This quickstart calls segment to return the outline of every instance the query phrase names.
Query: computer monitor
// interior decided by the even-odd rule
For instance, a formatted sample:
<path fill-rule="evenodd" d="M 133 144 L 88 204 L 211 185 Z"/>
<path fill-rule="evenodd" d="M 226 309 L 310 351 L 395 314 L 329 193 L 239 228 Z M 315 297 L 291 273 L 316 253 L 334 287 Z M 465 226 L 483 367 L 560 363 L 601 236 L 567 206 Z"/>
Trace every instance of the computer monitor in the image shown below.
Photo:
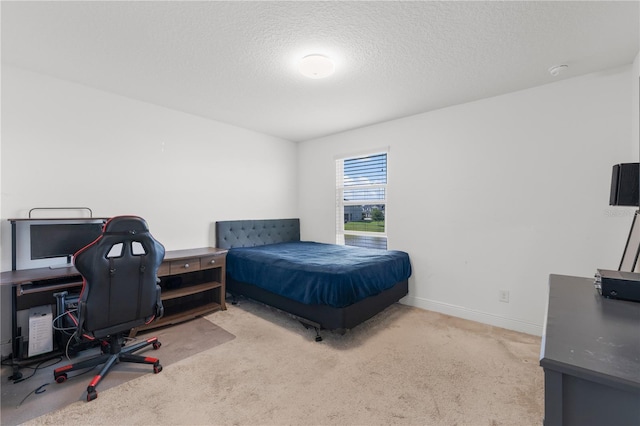
<path fill-rule="evenodd" d="M 101 233 L 105 219 L 100 218 L 78 219 L 36 219 L 12 220 L 13 232 L 13 269 L 28 269 L 44 267 L 58 267 L 71 266 L 71 261 L 73 254 L 96 239 Z"/>

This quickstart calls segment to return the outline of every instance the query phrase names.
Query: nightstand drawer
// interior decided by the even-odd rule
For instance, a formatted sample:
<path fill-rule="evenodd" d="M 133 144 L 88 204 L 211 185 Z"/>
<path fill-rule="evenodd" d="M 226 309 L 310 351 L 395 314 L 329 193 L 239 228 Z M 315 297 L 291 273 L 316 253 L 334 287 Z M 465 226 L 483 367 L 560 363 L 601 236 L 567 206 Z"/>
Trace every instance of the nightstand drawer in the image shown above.
<path fill-rule="evenodd" d="M 225 266 L 226 258 L 226 254 L 220 254 L 218 255 L 206 256 L 201 258 L 201 269 L 206 269 L 218 267 Z"/>
<path fill-rule="evenodd" d="M 184 259 L 171 262 L 170 267 L 170 274 L 176 274 L 194 271 L 200 270 L 200 258 L 191 258 L 187 259 Z"/>

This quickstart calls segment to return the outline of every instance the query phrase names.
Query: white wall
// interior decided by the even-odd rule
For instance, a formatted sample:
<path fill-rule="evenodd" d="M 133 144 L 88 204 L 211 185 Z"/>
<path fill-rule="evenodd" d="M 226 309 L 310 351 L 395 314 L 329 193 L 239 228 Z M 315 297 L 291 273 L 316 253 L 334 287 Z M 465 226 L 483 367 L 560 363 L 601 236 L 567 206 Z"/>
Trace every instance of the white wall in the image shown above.
<path fill-rule="evenodd" d="M 632 142 L 638 142 L 635 144 L 635 153 L 634 158 L 640 158 L 640 51 L 632 64 L 632 138 Z"/>
<path fill-rule="evenodd" d="M 97 217 L 136 213 L 146 217 L 154 234 L 169 250 L 213 245 L 213 224 L 217 219 L 301 217 L 303 239 L 334 242 L 334 156 L 390 146 L 388 224 L 390 248 L 409 251 L 414 271 L 404 303 L 540 335 L 550 272 L 591 277 L 597 268 L 616 268 L 634 209 L 607 206 L 612 164 L 638 161 L 638 57 L 633 65 L 394 121 L 296 145 L 283 140 L 10 67 L 2 67 L 2 122 L 0 255 L 2 271 L 10 269 L 9 217 L 25 217 L 30 208 L 41 206 L 90 206 Z M 10 332 L 7 288 L 1 294 L 3 355 Z M 510 304 L 497 302 L 499 289 L 510 291 Z M 145 177 L 152 176 L 153 188 L 146 188 Z"/>
<path fill-rule="evenodd" d="M 214 224 L 216 220 L 297 217 L 296 144 L 291 142 L 41 75 L 3 66 L 2 75 L 1 264 L 3 272 L 11 268 L 10 226 L 7 218 L 26 217 L 32 207 L 87 206 L 93 209 L 94 216 L 105 217 L 122 214 L 138 214 L 146 219 L 154 236 L 170 250 L 214 245 Z M 2 291 L 2 344 L 10 337 L 9 292 Z"/>
<path fill-rule="evenodd" d="M 390 248 L 409 252 L 413 268 L 409 295 L 403 303 L 534 334 L 541 334 L 547 297 L 548 274 L 553 273 L 592 277 L 597 268 L 616 269 L 622 252 L 634 209 L 608 206 L 612 164 L 638 161 L 638 139 L 632 141 L 632 66 L 628 66 L 419 115 L 301 143 L 299 147 L 299 206 L 303 239 L 334 242 L 334 157 L 389 146 L 387 225 Z M 510 303 L 498 302 L 499 289 L 510 291 Z"/>

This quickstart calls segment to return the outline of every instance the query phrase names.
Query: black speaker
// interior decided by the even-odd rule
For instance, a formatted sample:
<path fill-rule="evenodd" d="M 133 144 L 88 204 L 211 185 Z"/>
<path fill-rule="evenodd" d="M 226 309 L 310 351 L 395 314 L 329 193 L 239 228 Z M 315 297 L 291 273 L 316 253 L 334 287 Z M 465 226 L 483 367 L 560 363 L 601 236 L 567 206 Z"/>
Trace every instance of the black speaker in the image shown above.
<path fill-rule="evenodd" d="M 639 206 L 640 182 L 640 163 L 623 163 L 614 165 L 612 174 L 610 199 L 609 204 L 619 206 Z"/>

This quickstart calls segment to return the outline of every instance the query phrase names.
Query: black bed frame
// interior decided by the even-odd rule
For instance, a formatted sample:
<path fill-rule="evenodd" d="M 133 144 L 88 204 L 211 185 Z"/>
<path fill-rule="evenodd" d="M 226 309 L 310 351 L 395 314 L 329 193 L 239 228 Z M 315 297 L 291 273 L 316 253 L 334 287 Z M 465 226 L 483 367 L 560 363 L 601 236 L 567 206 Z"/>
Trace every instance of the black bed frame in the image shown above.
<path fill-rule="evenodd" d="M 233 280 L 230 276 L 226 276 L 227 291 L 234 297 L 241 295 L 273 307 L 292 315 L 307 327 L 312 327 L 318 330 L 325 329 L 343 333 L 348 329 L 352 328 L 372 317 L 408 294 L 408 280 L 398 282 L 392 287 L 378 294 L 362 300 L 343 308 L 337 308 L 326 305 L 312 304 L 304 304 L 250 284 Z M 300 232 L 299 219 L 273 219 L 269 220 L 245 220 L 216 222 L 216 248 L 248 247 L 283 242 L 300 241 Z M 322 340 L 318 333 L 316 340 Z"/>

